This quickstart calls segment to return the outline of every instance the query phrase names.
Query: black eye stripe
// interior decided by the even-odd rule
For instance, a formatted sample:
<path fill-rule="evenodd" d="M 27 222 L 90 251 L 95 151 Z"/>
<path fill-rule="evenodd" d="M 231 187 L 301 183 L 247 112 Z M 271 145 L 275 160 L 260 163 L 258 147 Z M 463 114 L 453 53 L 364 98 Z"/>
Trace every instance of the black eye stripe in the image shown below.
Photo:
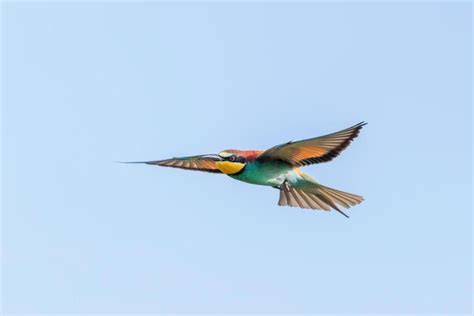
<path fill-rule="evenodd" d="M 235 162 L 246 163 L 246 161 L 244 157 L 242 157 L 233 155 L 231 156 L 223 159 L 231 162 Z"/>

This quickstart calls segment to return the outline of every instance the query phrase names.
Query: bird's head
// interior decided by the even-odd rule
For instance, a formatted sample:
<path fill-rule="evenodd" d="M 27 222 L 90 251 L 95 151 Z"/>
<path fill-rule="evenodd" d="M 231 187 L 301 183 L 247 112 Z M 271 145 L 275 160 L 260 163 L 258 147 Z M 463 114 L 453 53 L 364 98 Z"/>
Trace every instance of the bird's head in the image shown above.
<path fill-rule="evenodd" d="M 242 171 L 248 162 L 255 160 L 256 156 L 261 152 L 259 151 L 244 151 L 232 149 L 222 151 L 218 154 L 222 161 L 216 161 L 216 166 L 219 170 L 225 174 L 230 175 L 236 174 Z"/>
<path fill-rule="evenodd" d="M 223 150 L 218 155 L 222 160 L 216 162 L 216 166 L 219 170 L 225 174 L 230 175 L 235 174 L 243 170 L 247 162 L 245 157 L 239 154 L 239 151 L 235 150 Z"/>

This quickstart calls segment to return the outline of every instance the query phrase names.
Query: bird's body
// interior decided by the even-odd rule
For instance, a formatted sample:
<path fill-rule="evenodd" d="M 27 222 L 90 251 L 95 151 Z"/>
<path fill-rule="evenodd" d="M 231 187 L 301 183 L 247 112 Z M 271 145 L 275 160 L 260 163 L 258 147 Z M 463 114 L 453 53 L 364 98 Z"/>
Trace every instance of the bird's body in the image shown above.
<path fill-rule="evenodd" d="M 296 174 L 292 167 L 282 162 L 273 162 L 265 163 L 255 162 L 251 162 L 240 172 L 234 175 L 229 175 L 234 179 L 249 183 L 258 185 L 275 186 L 279 186 L 283 183 L 286 178 L 294 177 Z"/>
<path fill-rule="evenodd" d="M 338 206 L 348 208 L 363 201 L 361 196 L 337 190 L 321 185 L 310 176 L 301 171 L 300 167 L 316 163 L 328 162 L 340 154 L 359 133 L 360 129 L 367 123 L 362 122 L 344 130 L 323 136 L 296 142 L 290 142 L 273 147 L 265 151 L 255 150 L 241 150 L 231 149 L 222 151 L 217 155 L 205 155 L 175 158 L 164 160 L 143 162 L 148 164 L 225 174 L 236 180 L 257 185 L 270 186 L 280 190 L 280 198 L 278 204 L 313 209 L 320 209 L 328 211 L 332 209 L 336 210 L 347 217 L 345 213 L 340 210 Z"/>
<path fill-rule="evenodd" d="M 305 174 L 298 168 L 296 168 L 282 161 L 271 161 L 267 162 L 251 161 L 246 164 L 246 165 L 241 172 L 234 174 L 229 174 L 230 177 L 237 180 L 257 185 L 276 187 L 282 186 L 283 182 L 287 181 L 293 185 L 298 185 L 301 181 L 306 181 L 304 177 L 308 177 L 310 176 Z M 247 151 L 241 151 L 241 154 L 245 155 Z"/>
<path fill-rule="evenodd" d="M 261 162 L 254 160 L 248 160 L 245 167 L 240 171 L 234 174 L 229 174 L 230 177 L 237 180 L 249 183 L 258 185 L 275 186 L 279 186 L 284 180 L 285 175 L 289 173 L 293 172 L 293 168 L 289 165 L 281 161 Z M 245 156 L 251 151 L 239 151 L 239 154 Z"/>

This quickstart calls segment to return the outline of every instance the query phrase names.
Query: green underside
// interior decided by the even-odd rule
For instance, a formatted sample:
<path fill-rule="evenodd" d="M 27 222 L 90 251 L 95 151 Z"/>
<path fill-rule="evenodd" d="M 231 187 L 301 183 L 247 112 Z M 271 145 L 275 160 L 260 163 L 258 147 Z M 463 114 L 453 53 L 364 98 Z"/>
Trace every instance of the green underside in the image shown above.
<path fill-rule="evenodd" d="M 294 171 L 292 166 L 283 162 L 275 161 L 277 162 L 253 163 L 247 163 L 243 171 L 235 175 L 228 175 L 237 180 L 258 185 L 277 186 L 286 180 L 294 186 L 302 185 L 307 181 L 314 182 L 310 176 L 304 174 L 300 176 Z"/>

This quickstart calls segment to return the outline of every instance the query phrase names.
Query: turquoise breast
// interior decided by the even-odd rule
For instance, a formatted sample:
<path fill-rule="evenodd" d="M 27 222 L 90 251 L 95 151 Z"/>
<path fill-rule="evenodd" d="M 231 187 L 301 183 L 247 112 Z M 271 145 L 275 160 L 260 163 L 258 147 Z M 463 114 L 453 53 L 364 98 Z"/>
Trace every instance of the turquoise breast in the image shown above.
<path fill-rule="evenodd" d="M 237 180 L 249 183 L 260 185 L 268 185 L 273 186 L 274 184 L 271 180 L 285 175 L 293 168 L 288 164 L 281 162 L 275 161 L 277 162 L 267 162 L 261 163 L 257 162 L 247 163 L 242 171 L 234 175 L 228 175 Z"/>

